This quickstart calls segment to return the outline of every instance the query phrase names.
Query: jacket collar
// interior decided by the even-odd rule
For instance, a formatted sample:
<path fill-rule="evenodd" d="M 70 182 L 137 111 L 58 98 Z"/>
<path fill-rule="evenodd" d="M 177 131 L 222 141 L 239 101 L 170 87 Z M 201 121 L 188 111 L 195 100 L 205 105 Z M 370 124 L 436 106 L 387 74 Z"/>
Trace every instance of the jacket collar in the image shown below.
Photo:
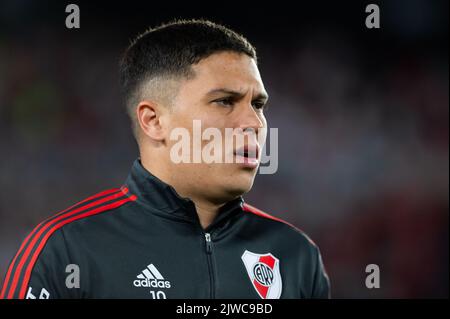
<path fill-rule="evenodd" d="M 195 204 L 188 198 L 184 198 L 179 195 L 172 186 L 165 183 L 145 169 L 138 158 L 133 164 L 129 175 L 125 183 L 131 193 L 137 196 L 137 202 L 142 204 L 150 208 L 155 209 L 162 213 L 192 221 L 199 222 L 197 213 L 195 208 Z M 243 211 L 243 199 L 240 195 L 239 197 L 227 203 L 221 207 L 218 215 L 208 229 L 227 219 L 231 216 Z"/>

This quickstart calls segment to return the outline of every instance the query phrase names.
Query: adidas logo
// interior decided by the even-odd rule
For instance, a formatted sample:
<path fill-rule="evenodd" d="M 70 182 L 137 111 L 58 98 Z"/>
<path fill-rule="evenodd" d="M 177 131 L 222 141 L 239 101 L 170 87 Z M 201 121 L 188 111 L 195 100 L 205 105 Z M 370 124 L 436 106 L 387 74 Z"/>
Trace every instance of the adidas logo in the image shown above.
<path fill-rule="evenodd" d="M 171 286 L 170 281 L 165 280 L 161 274 L 153 264 L 149 264 L 145 269 L 141 271 L 141 273 L 137 275 L 137 279 L 133 281 L 134 287 L 143 287 L 164 288 L 170 288 Z"/>

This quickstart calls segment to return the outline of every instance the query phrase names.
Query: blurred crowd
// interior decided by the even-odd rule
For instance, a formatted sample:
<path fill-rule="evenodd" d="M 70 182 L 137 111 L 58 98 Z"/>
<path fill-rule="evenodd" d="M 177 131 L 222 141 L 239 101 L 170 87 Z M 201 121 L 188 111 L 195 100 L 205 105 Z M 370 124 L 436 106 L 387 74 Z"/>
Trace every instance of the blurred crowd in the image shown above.
<path fill-rule="evenodd" d="M 407 50 L 395 46 L 371 53 L 347 34 L 331 30 L 304 32 L 301 44 L 281 47 L 257 39 L 260 69 L 270 100 L 266 116 L 270 127 L 279 128 L 279 163 L 276 175 L 258 175 L 254 188 L 245 198 L 250 203 L 301 228 L 319 245 L 332 285 L 332 296 L 338 298 L 393 298 L 448 297 L 448 261 L 449 127 L 448 56 L 438 48 Z M 63 36 L 63 31 L 44 28 L 33 31 L 33 36 L 11 37 L 0 33 L 0 284 L 8 264 L 26 234 L 41 220 L 96 192 L 123 184 L 133 160 L 137 157 L 137 148 L 130 130 L 118 84 L 117 64 L 126 41 L 103 39 L 100 46 L 96 41 L 100 33 L 83 38 Z M 365 266 L 377 263 L 381 272 L 381 289 L 367 289 L 365 285 Z"/>

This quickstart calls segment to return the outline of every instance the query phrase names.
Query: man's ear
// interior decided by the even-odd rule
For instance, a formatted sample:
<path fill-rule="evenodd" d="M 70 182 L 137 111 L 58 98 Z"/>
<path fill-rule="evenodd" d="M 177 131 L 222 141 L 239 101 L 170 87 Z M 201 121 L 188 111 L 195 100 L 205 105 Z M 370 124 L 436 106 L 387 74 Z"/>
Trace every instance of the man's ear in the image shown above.
<path fill-rule="evenodd" d="M 145 135 L 156 141 L 163 141 L 165 137 L 165 128 L 161 119 L 163 111 L 160 105 L 151 101 L 141 101 L 138 105 L 136 109 L 136 118 L 141 129 Z"/>

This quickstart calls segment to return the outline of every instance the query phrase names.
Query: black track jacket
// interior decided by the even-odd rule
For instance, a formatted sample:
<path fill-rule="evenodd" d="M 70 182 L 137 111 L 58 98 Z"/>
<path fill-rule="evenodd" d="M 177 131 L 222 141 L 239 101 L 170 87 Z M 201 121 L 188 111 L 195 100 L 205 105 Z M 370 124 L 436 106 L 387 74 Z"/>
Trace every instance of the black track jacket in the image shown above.
<path fill-rule="evenodd" d="M 329 283 L 318 248 L 304 233 L 283 221 L 244 203 L 242 198 L 238 198 L 224 205 L 215 221 L 205 229 L 201 227 L 193 201 L 178 196 L 174 189 L 146 171 L 137 159 L 133 165 L 130 175 L 122 187 L 102 192 L 76 204 L 39 224 L 22 243 L 7 272 L 0 298 L 147 298 L 151 299 L 180 298 L 184 299 L 199 298 L 329 298 Z"/>

